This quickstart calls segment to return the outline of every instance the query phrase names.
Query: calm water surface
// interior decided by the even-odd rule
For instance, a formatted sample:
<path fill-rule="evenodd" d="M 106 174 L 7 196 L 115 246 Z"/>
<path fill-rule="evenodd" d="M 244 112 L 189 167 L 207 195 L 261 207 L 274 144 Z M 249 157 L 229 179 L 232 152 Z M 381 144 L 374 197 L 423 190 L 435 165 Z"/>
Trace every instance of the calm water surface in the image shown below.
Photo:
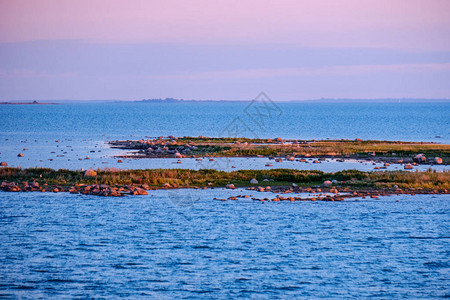
<path fill-rule="evenodd" d="M 230 197 L 229 190 L 202 190 L 155 191 L 146 196 L 115 198 L 65 194 L 17 193 L 0 192 L 0 298 L 62 298 L 120 297 L 183 298 L 291 298 L 295 297 L 318 298 L 422 298 L 450 296 L 450 247 L 449 195 L 394 196 L 373 200 L 333 202 L 257 203 L 250 201 L 216 201 L 211 199 Z M 162 135 L 276 137 L 304 139 L 356 138 L 450 143 L 450 103 L 336 104 L 279 104 L 280 117 L 256 122 L 244 113 L 248 104 L 238 103 L 118 104 L 73 104 L 42 106 L 0 105 L 0 159 L 12 166 L 42 166 L 73 169 L 107 167 L 138 168 L 166 167 L 199 168 L 197 162 L 186 160 L 180 165 L 171 160 L 126 160 L 120 166 L 112 156 L 115 152 L 105 147 L 104 141 L 119 139 L 137 139 Z M 346 168 L 370 169 L 374 167 L 356 162 L 311 164 L 284 162 L 273 167 L 336 170 Z M 220 169 L 263 168 L 266 160 L 241 158 L 230 162 L 219 162 Z M 239 125 L 234 135 L 227 131 L 236 119 Z M 20 151 L 26 156 L 17 158 Z"/>
<path fill-rule="evenodd" d="M 93 104 L 34 105 L 0 105 L 0 160 L 8 162 L 9 166 L 64 168 L 70 169 L 111 167 L 130 168 L 189 168 L 196 169 L 200 167 L 195 161 L 191 163 L 186 159 L 182 165 L 174 165 L 172 161 L 144 160 L 126 160 L 124 164 L 120 164 L 111 156 L 120 153 L 107 148 L 104 141 L 120 139 L 137 139 L 160 136 L 197 136 L 201 135 L 210 136 L 278 137 L 299 139 L 354 138 L 385 140 L 426 141 L 450 143 L 450 103 L 361 103 L 357 104 L 297 103 L 278 103 L 279 115 L 271 115 L 264 111 L 266 117 L 254 118 L 246 114 L 249 103 L 187 103 L 175 104 L 99 103 Z M 264 168 L 265 162 L 238 161 L 230 163 L 228 167 L 224 163 L 220 166 L 206 166 L 230 171 L 232 164 L 239 169 Z M 357 164 L 353 166 L 340 164 L 333 166 L 317 165 L 313 167 L 327 171 L 335 171 L 345 168 L 369 169 Z M 24 157 L 18 158 L 17 153 L 24 153 Z M 305 165 L 293 167 L 310 169 Z"/>
<path fill-rule="evenodd" d="M 256 298 L 290 298 L 295 297 L 318 298 L 360 298 L 369 297 L 392 298 L 422 298 L 450 296 L 450 217 L 450 199 L 448 195 L 389 196 L 374 200 L 334 202 L 261 203 L 249 201 L 215 201 L 211 198 L 230 195 L 221 189 L 205 190 L 154 191 L 147 196 L 124 197 L 116 199 L 66 194 L 0 193 L 0 295 L 6 298 L 101 297 L 203 298 L 251 297 Z"/>

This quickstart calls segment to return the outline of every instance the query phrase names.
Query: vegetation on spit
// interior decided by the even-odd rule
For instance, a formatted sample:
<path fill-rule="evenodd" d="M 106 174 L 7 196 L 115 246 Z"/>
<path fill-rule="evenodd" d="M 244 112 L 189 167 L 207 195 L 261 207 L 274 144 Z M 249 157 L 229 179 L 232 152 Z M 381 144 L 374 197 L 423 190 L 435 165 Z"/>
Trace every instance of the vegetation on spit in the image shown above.
<path fill-rule="evenodd" d="M 173 157 L 178 151 L 181 155 L 192 157 L 211 156 L 215 157 L 246 156 L 289 156 L 293 155 L 299 157 L 306 156 L 363 157 L 386 157 L 394 159 L 407 158 L 411 160 L 414 155 L 421 153 L 431 160 L 435 157 L 442 157 L 444 165 L 450 162 L 450 145 L 434 143 L 391 141 L 359 140 L 286 140 L 280 138 L 268 139 L 233 138 L 187 137 L 174 137 L 170 136 L 150 139 L 119 141 L 113 141 L 109 142 L 112 147 L 131 150 L 140 150 L 133 156 L 142 157 Z"/>
<path fill-rule="evenodd" d="M 326 173 L 318 171 L 283 169 L 261 170 L 242 170 L 229 172 L 207 169 L 199 170 L 177 169 L 120 170 L 116 169 L 104 170 L 98 169 L 93 176 L 86 176 L 86 172 L 62 169 L 56 170 L 45 168 L 32 168 L 24 169 L 7 167 L 0 169 L 0 180 L 4 184 L 8 183 L 37 182 L 41 185 L 68 187 L 76 185 L 103 184 L 111 186 L 138 185 L 146 184 L 149 188 L 159 188 L 166 187 L 177 188 L 200 187 L 223 187 L 229 184 L 233 184 L 237 187 L 260 186 L 290 186 L 294 183 L 301 187 L 320 185 L 326 180 L 334 181 L 334 184 L 351 188 L 388 189 L 396 188 L 409 189 L 437 190 L 447 192 L 450 188 L 450 171 L 437 172 L 432 170 L 411 172 L 405 171 L 392 171 L 364 172 L 356 170 L 348 170 L 332 173 Z M 250 180 L 254 178 L 258 180 L 258 184 L 251 184 Z"/>

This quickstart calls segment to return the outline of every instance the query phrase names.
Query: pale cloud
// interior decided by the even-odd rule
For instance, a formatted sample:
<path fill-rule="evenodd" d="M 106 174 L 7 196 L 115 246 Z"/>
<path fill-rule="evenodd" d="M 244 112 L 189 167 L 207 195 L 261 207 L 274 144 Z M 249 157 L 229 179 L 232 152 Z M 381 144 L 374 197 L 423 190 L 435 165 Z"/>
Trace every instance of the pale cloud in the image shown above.
<path fill-rule="evenodd" d="M 361 75 L 375 73 L 402 73 L 417 72 L 421 73 L 426 72 L 450 71 L 450 63 L 428 63 L 424 64 L 402 64 L 380 65 L 349 65 L 303 68 L 271 68 L 243 69 L 219 71 L 211 71 L 188 73 L 182 74 L 160 75 L 139 76 L 138 77 L 156 80 L 214 80 L 237 79 L 247 79 L 270 78 L 280 77 L 325 76 L 344 76 Z"/>

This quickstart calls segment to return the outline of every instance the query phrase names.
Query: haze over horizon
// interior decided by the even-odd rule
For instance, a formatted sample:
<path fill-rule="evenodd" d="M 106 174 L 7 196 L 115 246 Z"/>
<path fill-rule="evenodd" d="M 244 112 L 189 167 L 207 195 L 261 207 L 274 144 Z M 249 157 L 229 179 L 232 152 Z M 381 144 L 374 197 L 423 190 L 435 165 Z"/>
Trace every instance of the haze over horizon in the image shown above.
<path fill-rule="evenodd" d="M 173 97 L 185 99 L 212 100 L 251 100 L 261 91 L 265 91 L 273 100 L 302 100 L 326 98 L 446 98 L 450 97 L 450 1 L 441 0 L 425 1 L 414 0 L 374 1 L 258 1 L 254 0 L 234 1 L 113 1 L 0 0 L 0 101 L 19 100 L 76 99 L 80 100 L 111 99 L 123 100 Z"/>

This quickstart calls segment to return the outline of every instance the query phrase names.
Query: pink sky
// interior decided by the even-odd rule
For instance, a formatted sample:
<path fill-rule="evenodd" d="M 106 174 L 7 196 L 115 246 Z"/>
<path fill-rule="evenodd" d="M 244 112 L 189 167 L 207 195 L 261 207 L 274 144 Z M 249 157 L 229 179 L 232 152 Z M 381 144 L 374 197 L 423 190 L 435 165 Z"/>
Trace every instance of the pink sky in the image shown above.
<path fill-rule="evenodd" d="M 249 99 L 261 91 L 265 91 L 275 99 L 286 100 L 328 97 L 337 98 L 375 98 L 398 97 L 423 98 L 450 98 L 450 0 L 326 0 L 322 1 L 232 0 L 160 0 L 0 0 L 0 100 L 17 99 L 134 99 L 168 97 L 191 99 Z"/>
<path fill-rule="evenodd" d="M 403 48 L 450 49 L 450 0 L 379 0 L 373 1 L 365 0 L 307 1 L 227 0 L 205 1 L 193 0 L 187 1 L 113 0 L 0 0 L 0 42 L 65 39 L 84 39 L 101 42 L 163 42 L 209 44 L 237 44 L 246 43 L 255 44 L 285 43 L 311 47 L 384 47 Z"/>

